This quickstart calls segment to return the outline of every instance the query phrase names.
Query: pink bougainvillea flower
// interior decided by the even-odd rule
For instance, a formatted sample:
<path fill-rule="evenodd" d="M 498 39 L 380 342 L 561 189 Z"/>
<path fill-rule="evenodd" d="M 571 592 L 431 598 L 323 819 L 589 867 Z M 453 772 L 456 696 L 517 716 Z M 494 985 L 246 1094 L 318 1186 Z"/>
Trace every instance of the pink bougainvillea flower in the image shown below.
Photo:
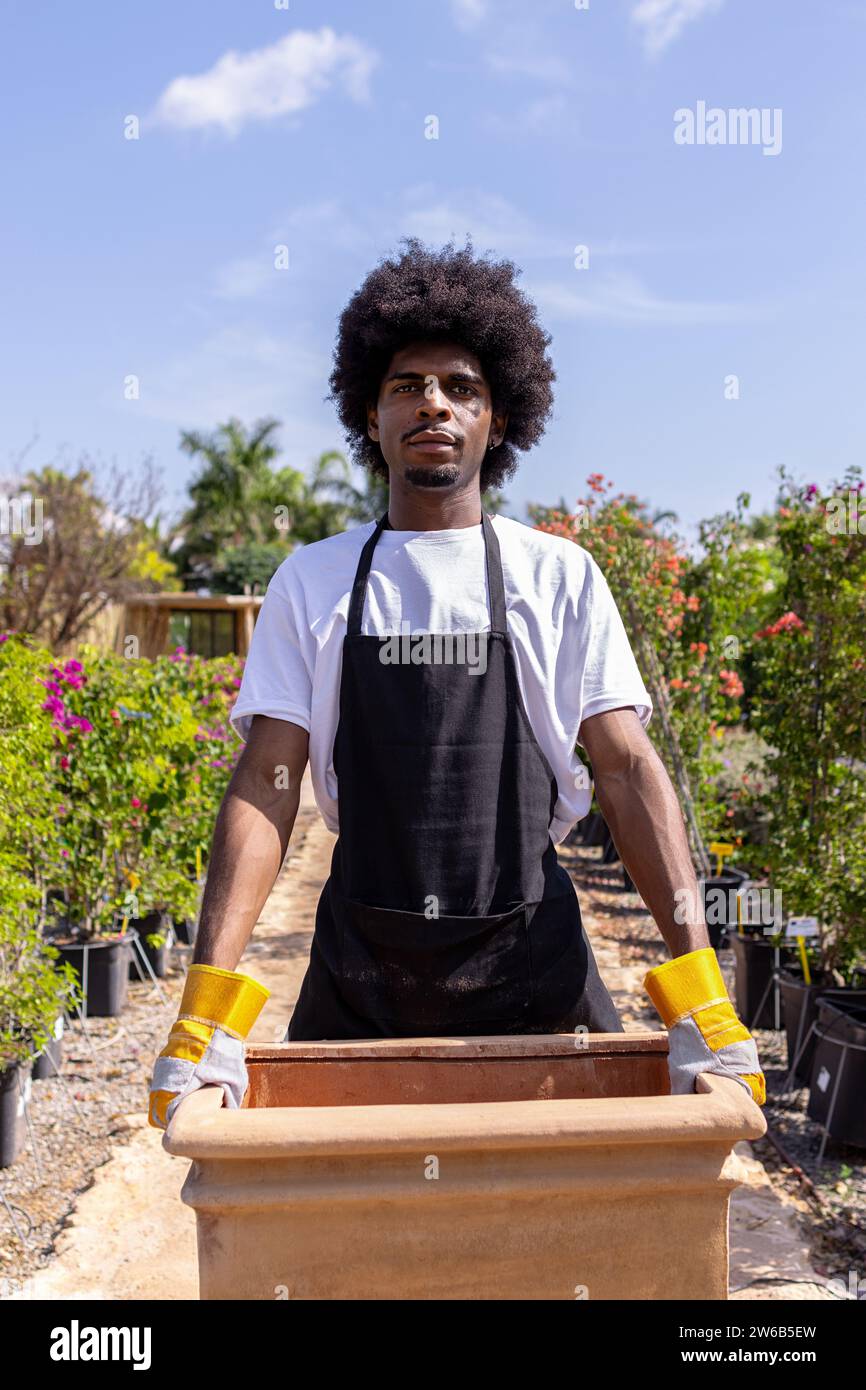
<path fill-rule="evenodd" d="M 56 694 L 52 694 L 40 707 L 53 715 L 55 721 L 59 721 L 65 713 L 65 707 L 62 700 Z"/>
<path fill-rule="evenodd" d="M 142 804 L 139 798 L 133 796 L 130 801 L 130 805 L 135 808 L 139 808 Z"/>
<path fill-rule="evenodd" d="M 756 633 L 754 637 L 759 638 L 777 635 L 782 632 L 792 630 L 805 630 L 805 625 L 794 611 L 789 611 L 784 614 L 774 623 Z"/>
<path fill-rule="evenodd" d="M 121 718 L 119 711 L 116 709 L 111 709 L 109 712 L 109 716 L 114 720 L 119 721 Z"/>
<path fill-rule="evenodd" d="M 62 857 L 69 857 L 69 853 L 68 849 L 63 848 L 60 852 Z"/>
<path fill-rule="evenodd" d="M 94 726 L 85 716 L 73 715 L 70 718 L 70 724 L 78 728 L 83 733 L 88 733 L 92 731 Z"/>
<path fill-rule="evenodd" d="M 70 759 L 66 756 L 62 756 L 59 761 L 59 765 L 62 770 L 68 770 L 70 763 Z"/>

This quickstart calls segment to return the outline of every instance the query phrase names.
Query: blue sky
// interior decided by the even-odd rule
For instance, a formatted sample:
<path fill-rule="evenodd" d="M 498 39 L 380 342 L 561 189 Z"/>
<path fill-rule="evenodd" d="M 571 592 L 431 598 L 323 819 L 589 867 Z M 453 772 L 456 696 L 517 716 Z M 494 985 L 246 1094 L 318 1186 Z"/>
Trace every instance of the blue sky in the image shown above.
<path fill-rule="evenodd" d="M 2 4 L 2 335 L 0 373 L 4 435 L 0 474 L 31 444 L 28 464 L 87 454 L 137 470 L 148 453 L 163 470 L 169 509 L 179 505 L 195 466 L 177 449 L 180 428 L 209 429 L 230 415 L 280 418 L 284 462 L 306 469 L 319 451 L 343 444 L 332 406 L 324 400 L 337 314 L 368 268 L 411 232 L 434 244 L 470 232 L 477 248 L 514 258 L 550 332 L 557 375 L 555 419 L 508 486 L 509 513 L 524 520 L 526 502 L 577 498 L 590 471 L 679 513 L 685 529 L 749 489 L 759 505 L 772 501 L 779 464 L 806 480 L 827 481 L 864 458 L 864 202 L 866 3 L 837 0 L 817 5 L 770 0 L 593 0 L 581 10 L 570 0 L 370 0 L 366 3 L 187 0 L 75 4 Z M 707 107 L 781 109 L 782 150 L 768 156 L 759 144 L 676 144 L 674 111 Z M 124 400 L 124 378 L 138 376 L 140 399 Z M 575 245 L 589 246 L 589 269 L 574 268 Z M 288 270 L 273 268 L 276 245 L 288 246 Z M 739 400 L 725 399 L 727 376 L 739 377 Z M 123 138 L 128 116 L 139 118 L 139 139 Z M 425 139 L 425 118 L 438 117 L 439 139 Z"/>

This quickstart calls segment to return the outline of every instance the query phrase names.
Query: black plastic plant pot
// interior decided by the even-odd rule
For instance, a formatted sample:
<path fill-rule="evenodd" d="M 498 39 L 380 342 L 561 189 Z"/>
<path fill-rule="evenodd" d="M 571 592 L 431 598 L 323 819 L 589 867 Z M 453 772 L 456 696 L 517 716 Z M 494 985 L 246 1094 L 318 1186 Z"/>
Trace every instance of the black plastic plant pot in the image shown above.
<path fill-rule="evenodd" d="M 775 991 L 772 980 L 776 959 L 775 949 L 768 939 L 754 935 L 741 935 L 735 929 L 729 933 L 729 941 L 733 948 L 735 957 L 735 990 L 737 1014 L 747 1028 L 763 1028 L 772 1030 L 784 1026 L 784 999 L 780 992 L 778 1025 L 775 1016 Z M 782 946 L 780 953 L 780 965 L 784 960 L 787 946 Z"/>
<path fill-rule="evenodd" d="M 842 1008 L 837 1000 L 818 998 L 817 1006 L 816 1044 L 812 1064 L 807 1115 L 823 1127 L 832 1139 L 866 1149 L 866 1023 L 866 1004 L 847 1002 Z"/>
<path fill-rule="evenodd" d="M 155 911 L 135 921 L 134 925 L 138 935 L 139 944 L 149 962 L 155 976 L 160 979 L 166 976 L 168 953 L 170 945 L 170 919 L 167 912 Z M 147 971 L 140 958 L 137 947 L 133 947 L 130 952 L 129 978 L 137 980 L 143 975 L 148 979 Z M 146 937 L 151 934 L 158 934 L 163 937 L 162 944 L 157 946 L 149 944 Z"/>
<path fill-rule="evenodd" d="M 173 924 L 176 937 L 179 944 L 184 945 L 194 945 L 197 936 L 198 924 L 197 919 L 188 918 L 186 919 L 173 919 Z"/>
<path fill-rule="evenodd" d="M 730 869 L 719 875 L 700 880 L 705 917 L 710 944 L 716 951 L 720 948 L 726 933 L 729 929 L 736 930 L 738 921 L 735 894 L 746 879 L 745 873 L 738 870 Z"/>
<path fill-rule="evenodd" d="M 30 1063 L 17 1063 L 0 1070 L 0 1168 L 10 1167 L 15 1161 L 23 1147 L 26 1131 L 26 1110 L 30 1097 Z"/>
<path fill-rule="evenodd" d="M 126 1004 L 128 995 L 129 955 L 132 938 L 127 934 L 122 937 L 99 940 L 88 943 L 64 944 L 54 943 L 61 960 L 70 964 L 78 976 L 84 999 L 84 1007 L 87 1017 L 115 1017 L 121 1013 Z"/>
<path fill-rule="evenodd" d="M 848 1003 L 866 1006 L 866 989 L 845 989 L 834 986 L 827 976 L 820 977 L 817 971 L 808 986 L 801 975 L 789 969 L 782 972 L 780 982 L 784 1003 L 784 1013 L 789 1071 L 799 1053 L 793 1079 L 801 1084 L 808 1084 L 816 1045 L 815 1033 L 810 1031 L 818 1015 L 817 1005 L 820 997 L 846 1008 Z"/>
<path fill-rule="evenodd" d="M 65 1022 L 62 1014 L 55 1023 L 54 1035 L 34 1060 L 32 1068 L 32 1079 L 35 1081 L 54 1078 L 59 1072 L 62 1060 L 63 1038 Z"/>

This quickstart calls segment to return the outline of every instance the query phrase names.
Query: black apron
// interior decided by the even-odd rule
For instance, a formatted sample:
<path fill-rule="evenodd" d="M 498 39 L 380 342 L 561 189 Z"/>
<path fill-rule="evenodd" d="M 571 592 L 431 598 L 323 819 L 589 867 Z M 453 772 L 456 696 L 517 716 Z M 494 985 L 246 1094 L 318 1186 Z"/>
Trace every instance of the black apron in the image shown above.
<path fill-rule="evenodd" d="M 582 1025 L 593 1031 L 624 1031 L 613 1003 L 598 974 L 571 879 L 558 863 L 549 828 L 558 794 L 554 772 L 535 739 L 522 700 L 507 622 L 499 543 L 488 516 L 481 514 L 492 629 L 458 639 L 449 633 L 452 661 L 411 651 L 418 637 L 405 638 L 404 661 L 383 660 L 388 637 L 361 634 L 362 615 L 374 546 L 388 521 L 386 512 L 363 547 L 355 577 L 343 644 L 338 726 L 332 755 L 338 783 L 339 835 L 318 905 L 310 959 L 286 1037 L 293 1040 L 560 1032 Z"/>

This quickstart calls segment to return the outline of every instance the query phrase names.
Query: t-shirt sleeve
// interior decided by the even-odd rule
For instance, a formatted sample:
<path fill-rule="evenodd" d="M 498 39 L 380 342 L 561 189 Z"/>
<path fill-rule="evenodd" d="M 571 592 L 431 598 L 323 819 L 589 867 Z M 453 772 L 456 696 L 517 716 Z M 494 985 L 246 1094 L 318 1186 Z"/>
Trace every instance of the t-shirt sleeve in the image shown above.
<path fill-rule="evenodd" d="M 588 551 L 586 555 L 585 579 L 577 606 L 578 629 L 576 688 L 579 692 L 579 707 L 576 712 L 578 730 L 583 720 L 608 710 L 633 705 L 643 726 L 649 725 L 653 707 L 639 670 L 619 611 L 604 575 Z"/>
<path fill-rule="evenodd" d="M 247 740 L 254 714 L 260 714 L 293 722 L 310 732 L 313 679 L 313 652 L 315 644 L 304 616 L 302 592 L 289 557 L 280 567 L 270 581 L 256 621 L 236 703 L 229 715 L 230 724 L 241 739 Z"/>

